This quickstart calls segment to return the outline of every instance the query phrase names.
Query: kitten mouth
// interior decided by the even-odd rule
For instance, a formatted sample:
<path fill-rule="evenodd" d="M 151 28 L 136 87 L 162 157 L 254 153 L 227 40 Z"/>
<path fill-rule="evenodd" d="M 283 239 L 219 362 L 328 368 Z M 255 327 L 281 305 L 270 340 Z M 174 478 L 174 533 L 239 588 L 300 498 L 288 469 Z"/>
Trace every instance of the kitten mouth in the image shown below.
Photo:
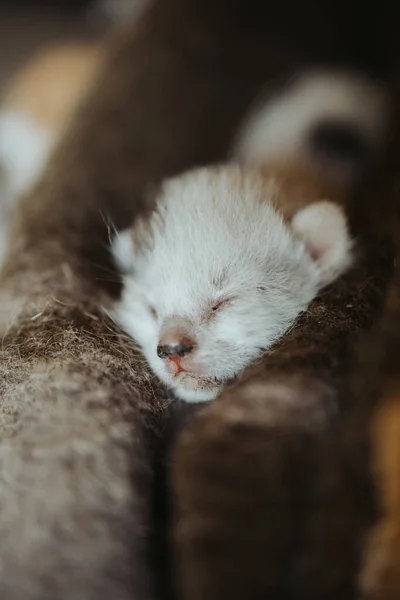
<path fill-rule="evenodd" d="M 189 368 L 187 369 L 180 363 L 175 363 L 173 371 L 166 364 L 166 368 L 170 385 L 176 388 L 181 388 L 182 391 L 211 393 L 212 394 L 219 390 L 226 384 L 233 380 L 235 378 L 221 378 L 211 375 L 202 374 L 199 367 L 199 372 L 195 372 Z"/>
<path fill-rule="evenodd" d="M 200 389 L 204 390 L 208 389 L 210 390 L 224 386 L 233 383 L 238 379 L 238 375 L 233 375 L 230 377 L 222 378 L 218 378 L 214 376 L 207 376 L 199 375 L 189 371 L 182 370 L 173 376 L 173 380 L 178 384 L 191 389 Z"/>
<path fill-rule="evenodd" d="M 192 390 L 211 390 L 222 385 L 223 382 L 214 377 L 208 377 L 204 376 L 196 375 L 190 372 L 182 371 L 173 378 L 178 382 L 185 388 Z"/>

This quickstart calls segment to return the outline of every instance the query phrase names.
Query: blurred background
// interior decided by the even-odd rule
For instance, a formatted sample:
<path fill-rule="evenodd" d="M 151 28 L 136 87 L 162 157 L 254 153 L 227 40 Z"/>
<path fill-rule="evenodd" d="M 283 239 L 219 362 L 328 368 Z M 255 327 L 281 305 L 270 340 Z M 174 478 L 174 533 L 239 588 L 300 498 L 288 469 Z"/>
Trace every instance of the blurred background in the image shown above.
<path fill-rule="evenodd" d="M 77 40 L 99 35 L 124 11 L 130 11 L 143 0 L 4 0 L 0 0 L 0 95 L 4 89 L 10 74 L 37 50 L 50 43 Z"/>

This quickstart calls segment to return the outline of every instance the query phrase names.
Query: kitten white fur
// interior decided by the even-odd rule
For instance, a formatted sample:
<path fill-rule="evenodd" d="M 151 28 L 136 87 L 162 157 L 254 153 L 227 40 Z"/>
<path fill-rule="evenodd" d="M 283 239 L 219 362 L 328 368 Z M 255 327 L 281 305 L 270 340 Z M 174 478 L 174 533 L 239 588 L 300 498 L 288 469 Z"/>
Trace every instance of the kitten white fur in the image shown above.
<path fill-rule="evenodd" d="M 259 171 L 233 165 L 200 169 L 166 182 L 158 202 L 157 210 L 148 223 L 136 223 L 133 230 L 124 231 L 116 237 L 113 248 L 116 261 L 123 272 L 123 294 L 113 313 L 115 319 L 140 345 L 151 368 L 181 398 L 187 401 L 204 401 L 214 399 L 224 383 L 234 378 L 287 330 L 323 287 L 345 270 L 351 264 L 351 245 L 345 219 L 340 208 L 332 203 L 323 201 L 312 204 L 297 213 L 291 223 L 286 222 L 274 205 L 279 200 L 280 182 L 272 175 L 266 179 Z M 168 358 L 161 358 L 156 354 L 160 341 L 170 329 L 191 340 L 193 351 L 179 359 L 179 366 Z"/>

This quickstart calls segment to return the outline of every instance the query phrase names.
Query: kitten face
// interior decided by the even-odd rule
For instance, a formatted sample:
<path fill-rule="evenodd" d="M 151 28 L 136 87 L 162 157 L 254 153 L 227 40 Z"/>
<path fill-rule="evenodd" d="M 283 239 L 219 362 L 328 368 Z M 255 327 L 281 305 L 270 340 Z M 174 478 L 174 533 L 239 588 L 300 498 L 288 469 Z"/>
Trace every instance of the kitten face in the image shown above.
<path fill-rule="evenodd" d="M 272 204 L 279 190 L 273 178 L 267 182 L 255 173 L 234 167 L 225 167 L 217 169 L 201 169 L 167 182 L 157 210 L 149 223 L 124 232 L 116 238 L 113 249 L 115 258 L 125 273 L 122 298 L 115 308 L 114 318 L 140 345 L 151 368 L 181 398 L 188 401 L 202 401 L 214 399 L 225 382 L 232 379 L 264 351 L 291 326 L 300 312 L 305 310 L 323 284 L 323 270 L 299 235 L 284 221 Z"/>

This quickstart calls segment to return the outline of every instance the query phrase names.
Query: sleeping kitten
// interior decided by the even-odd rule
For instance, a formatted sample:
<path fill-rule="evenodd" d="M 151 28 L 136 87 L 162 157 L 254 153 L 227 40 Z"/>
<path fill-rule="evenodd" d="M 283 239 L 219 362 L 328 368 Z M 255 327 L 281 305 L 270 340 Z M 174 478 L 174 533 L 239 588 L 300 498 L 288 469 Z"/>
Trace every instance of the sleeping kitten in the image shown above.
<path fill-rule="evenodd" d="M 169 181 L 164 185 L 157 208 L 149 223 L 139 222 L 116 237 L 113 247 L 114 256 L 124 274 L 122 298 L 114 310 L 114 318 L 140 345 L 152 369 L 181 398 L 187 401 L 204 401 L 214 399 L 225 383 L 234 378 L 282 335 L 322 289 L 347 269 L 352 262 L 351 243 L 343 211 L 339 206 L 322 198 L 300 209 L 289 219 L 279 207 L 280 199 L 287 196 L 285 179 L 277 175 L 234 165 L 200 169 Z"/>
<path fill-rule="evenodd" d="M 123 274 L 123 293 L 112 314 L 115 321 L 137 341 L 154 372 L 182 399 L 188 401 L 206 401 L 215 398 L 225 383 L 233 379 L 283 335 L 321 290 L 344 272 L 352 263 L 352 245 L 343 208 L 334 202 L 346 196 L 357 178 L 359 169 L 378 148 L 384 131 L 385 102 L 380 90 L 370 82 L 354 75 L 331 73 L 310 73 L 302 75 L 268 103 L 254 108 L 240 130 L 234 154 L 243 164 L 199 169 L 165 182 L 150 222 L 140 221 L 116 237 L 113 246 L 114 257 Z M 350 153 L 337 144 L 338 135 L 350 142 Z"/>

